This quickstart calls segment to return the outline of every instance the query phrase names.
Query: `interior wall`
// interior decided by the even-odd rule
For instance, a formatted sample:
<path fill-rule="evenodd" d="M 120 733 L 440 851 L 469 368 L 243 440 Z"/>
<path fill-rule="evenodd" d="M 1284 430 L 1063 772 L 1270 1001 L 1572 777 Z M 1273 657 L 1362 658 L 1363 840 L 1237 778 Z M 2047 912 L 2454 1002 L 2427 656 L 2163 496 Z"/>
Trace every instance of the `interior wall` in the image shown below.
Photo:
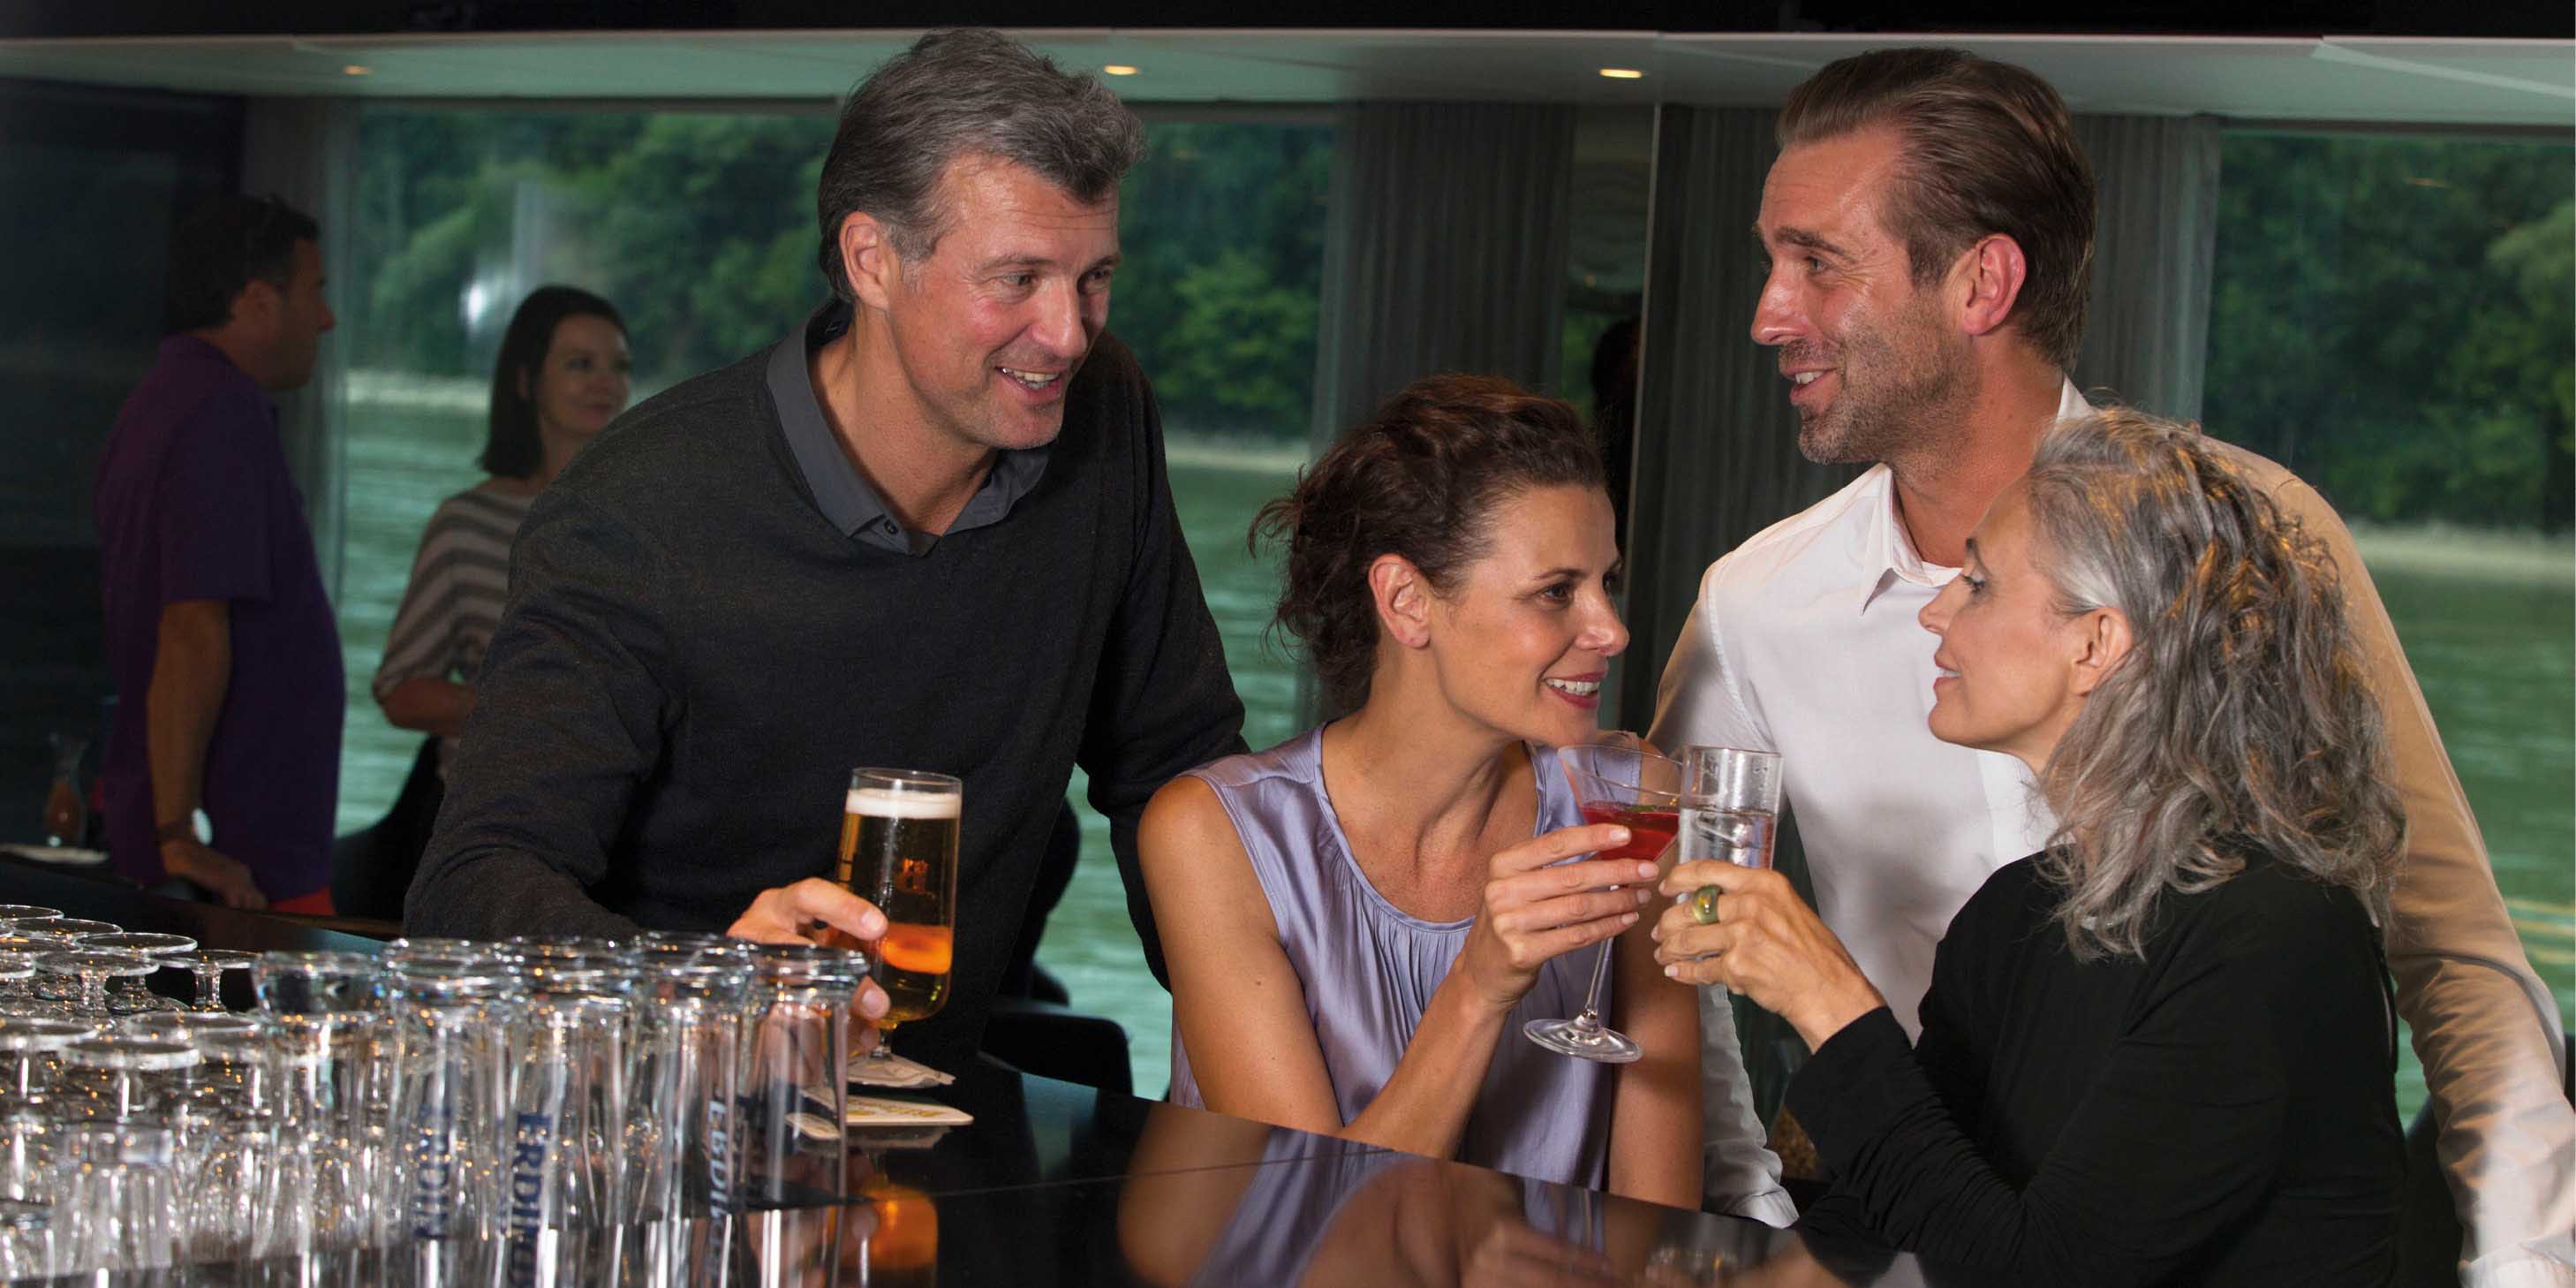
<path fill-rule="evenodd" d="M 151 366 L 162 328 L 167 242 L 175 220 L 199 203 L 233 189 L 239 169 L 242 105 L 235 99 L 0 79 L 0 246 L 0 301 L 0 457 L 11 463 L 0 475 L 0 727 L 0 840 L 40 839 L 41 804 L 52 764 L 46 735 L 57 730 L 91 739 L 93 769 L 110 682 L 103 647 L 96 537 L 90 514 L 91 482 L 110 426 L 127 392 Z"/>

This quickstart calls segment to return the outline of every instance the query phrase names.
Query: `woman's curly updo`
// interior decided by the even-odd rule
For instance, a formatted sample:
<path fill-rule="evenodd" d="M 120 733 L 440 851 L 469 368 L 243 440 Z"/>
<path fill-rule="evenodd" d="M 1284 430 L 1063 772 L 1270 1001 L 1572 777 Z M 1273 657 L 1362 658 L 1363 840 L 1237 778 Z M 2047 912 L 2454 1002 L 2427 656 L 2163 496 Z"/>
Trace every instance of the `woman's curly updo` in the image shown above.
<path fill-rule="evenodd" d="M 1571 404 L 1529 392 L 1501 377 L 1451 374 L 1425 378 L 1401 391 L 1302 473 L 1291 493 L 1262 507 L 1250 535 L 1255 549 L 1265 537 L 1286 545 L 1286 565 L 1273 625 L 1293 638 L 1317 672 L 1334 712 L 1354 710 L 1369 696 L 1379 627 L 1367 571 L 1381 555 L 1398 554 L 1416 567 L 1437 594 L 1452 593 L 1460 572 L 1487 550 L 1489 517 L 1500 502 L 1528 490 L 1552 486 L 1603 487 L 1603 463 L 1593 435 Z"/>

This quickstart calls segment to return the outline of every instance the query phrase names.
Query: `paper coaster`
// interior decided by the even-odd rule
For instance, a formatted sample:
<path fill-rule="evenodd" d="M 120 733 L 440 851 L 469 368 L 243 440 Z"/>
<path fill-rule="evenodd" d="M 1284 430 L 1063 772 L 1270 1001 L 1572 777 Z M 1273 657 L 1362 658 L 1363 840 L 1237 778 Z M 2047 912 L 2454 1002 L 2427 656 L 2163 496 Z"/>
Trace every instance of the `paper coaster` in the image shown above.
<path fill-rule="evenodd" d="M 854 1084 L 901 1089 L 950 1085 L 955 1077 L 898 1055 L 881 1058 L 868 1054 L 858 1054 L 851 1057 L 847 1066 L 847 1081 Z"/>
<path fill-rule="evenodd" d="M 974 1122 L 972 1115 L 950 1106 L 922 1100 L 852 1094 L 846 1098 L 844 1121 L 851 1128 L 897 1127 L 902 1128 L 961 1126 Z"/>

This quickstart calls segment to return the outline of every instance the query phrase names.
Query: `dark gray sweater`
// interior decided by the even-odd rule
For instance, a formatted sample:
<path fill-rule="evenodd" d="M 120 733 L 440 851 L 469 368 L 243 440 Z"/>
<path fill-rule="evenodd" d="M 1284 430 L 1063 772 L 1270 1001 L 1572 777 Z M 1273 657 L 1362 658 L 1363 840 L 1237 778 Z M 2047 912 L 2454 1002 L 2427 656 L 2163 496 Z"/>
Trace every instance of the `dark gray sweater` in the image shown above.
<path fill-rule="evenodd" d="M 419 935 L 627 934 L 637 927 L 723 929 L 761 890 L 832 871 L 848 770 L 867 764 L 946 772 L 965 780 L 954 991 L 939 1017 L 897 1031 L 902 1051 L 950 1067 L 975 1051 L 1073 765 L 1089 771 L 1089 801 L 1107 817 L 1135 923 L 1158 976 L 1161 958 L 1135 860 L 1135 823 L 1150 794 L 1182 770 L 1242 749 L 1240 705 L 1172 507 L 1154 398 L 1128 349 L 1103 334 L 1068 390 L 1064 426 L 1033 486 L 995 522 L 949 533 L 918 555 L 848 536 L 827 518 L 786 436 L 761 354 L 682 384 L 636 408 L 594 442 L 535 504 L 515 545 L 509 607 L 489 650 L 436 831 L 408 897 L 405 930 Z M 786 343 L 820 339 L 823 319 Z"/>

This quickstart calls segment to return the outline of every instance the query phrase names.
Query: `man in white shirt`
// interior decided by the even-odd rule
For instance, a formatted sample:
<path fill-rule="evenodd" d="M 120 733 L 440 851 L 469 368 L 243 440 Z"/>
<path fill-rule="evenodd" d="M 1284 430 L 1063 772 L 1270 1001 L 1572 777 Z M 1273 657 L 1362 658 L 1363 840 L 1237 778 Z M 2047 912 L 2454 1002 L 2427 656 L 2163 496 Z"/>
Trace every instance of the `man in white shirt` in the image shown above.
<path fill-rule="evenodd" d="M 1994 495 L 2025 470 L 2042 435 L 2088 406 L 2067 377 L 2081 341 L 2094 218 L 2093 179 L 2059 95 L 2028 71 L 1950 50 L 1886 50 L 1833 63 L 1790 96 L 1756 231 L 1771 261 L 1751 329 L 1755 342 L 1776 348 L 1809 460 L 1876 464 L 1841 492 L 1755 536 L 1712 566 L 1663 678 L 1652 742 L 1760 747 L 1780 751 L 1819 911 L 1911 1033 L 1936 946 L 1953 915 L 1994 869 L 2041 848 L 2052 827 L 2018 761 L 1937 741 L 1927 729 L 1935 643 L 1915 617 L 1961 564 L 1965 539 Z M 2372 659 L 2411 830 L 2388 934 L 2389 960 L 2441 1127 L 2440 1151 L 2466 1231 L 2462 1275 L 2471 1285 L 2576 1285 L 2576 1116 L 2561 1093 L 2557 1004 L 2526 962 L 2495 885 L 2475 823 L 2381 602 L 2340 519 L 2315 491 L 2272 462 L 2239 456 L 2336 554 L 2356 629 Z M 1704 1058 L 1713 1105 L 1741 1098 L 1732 1050 Z M 1704 1033 L 1731 1043 L 1723 991 L 1704 996 Z"/>

